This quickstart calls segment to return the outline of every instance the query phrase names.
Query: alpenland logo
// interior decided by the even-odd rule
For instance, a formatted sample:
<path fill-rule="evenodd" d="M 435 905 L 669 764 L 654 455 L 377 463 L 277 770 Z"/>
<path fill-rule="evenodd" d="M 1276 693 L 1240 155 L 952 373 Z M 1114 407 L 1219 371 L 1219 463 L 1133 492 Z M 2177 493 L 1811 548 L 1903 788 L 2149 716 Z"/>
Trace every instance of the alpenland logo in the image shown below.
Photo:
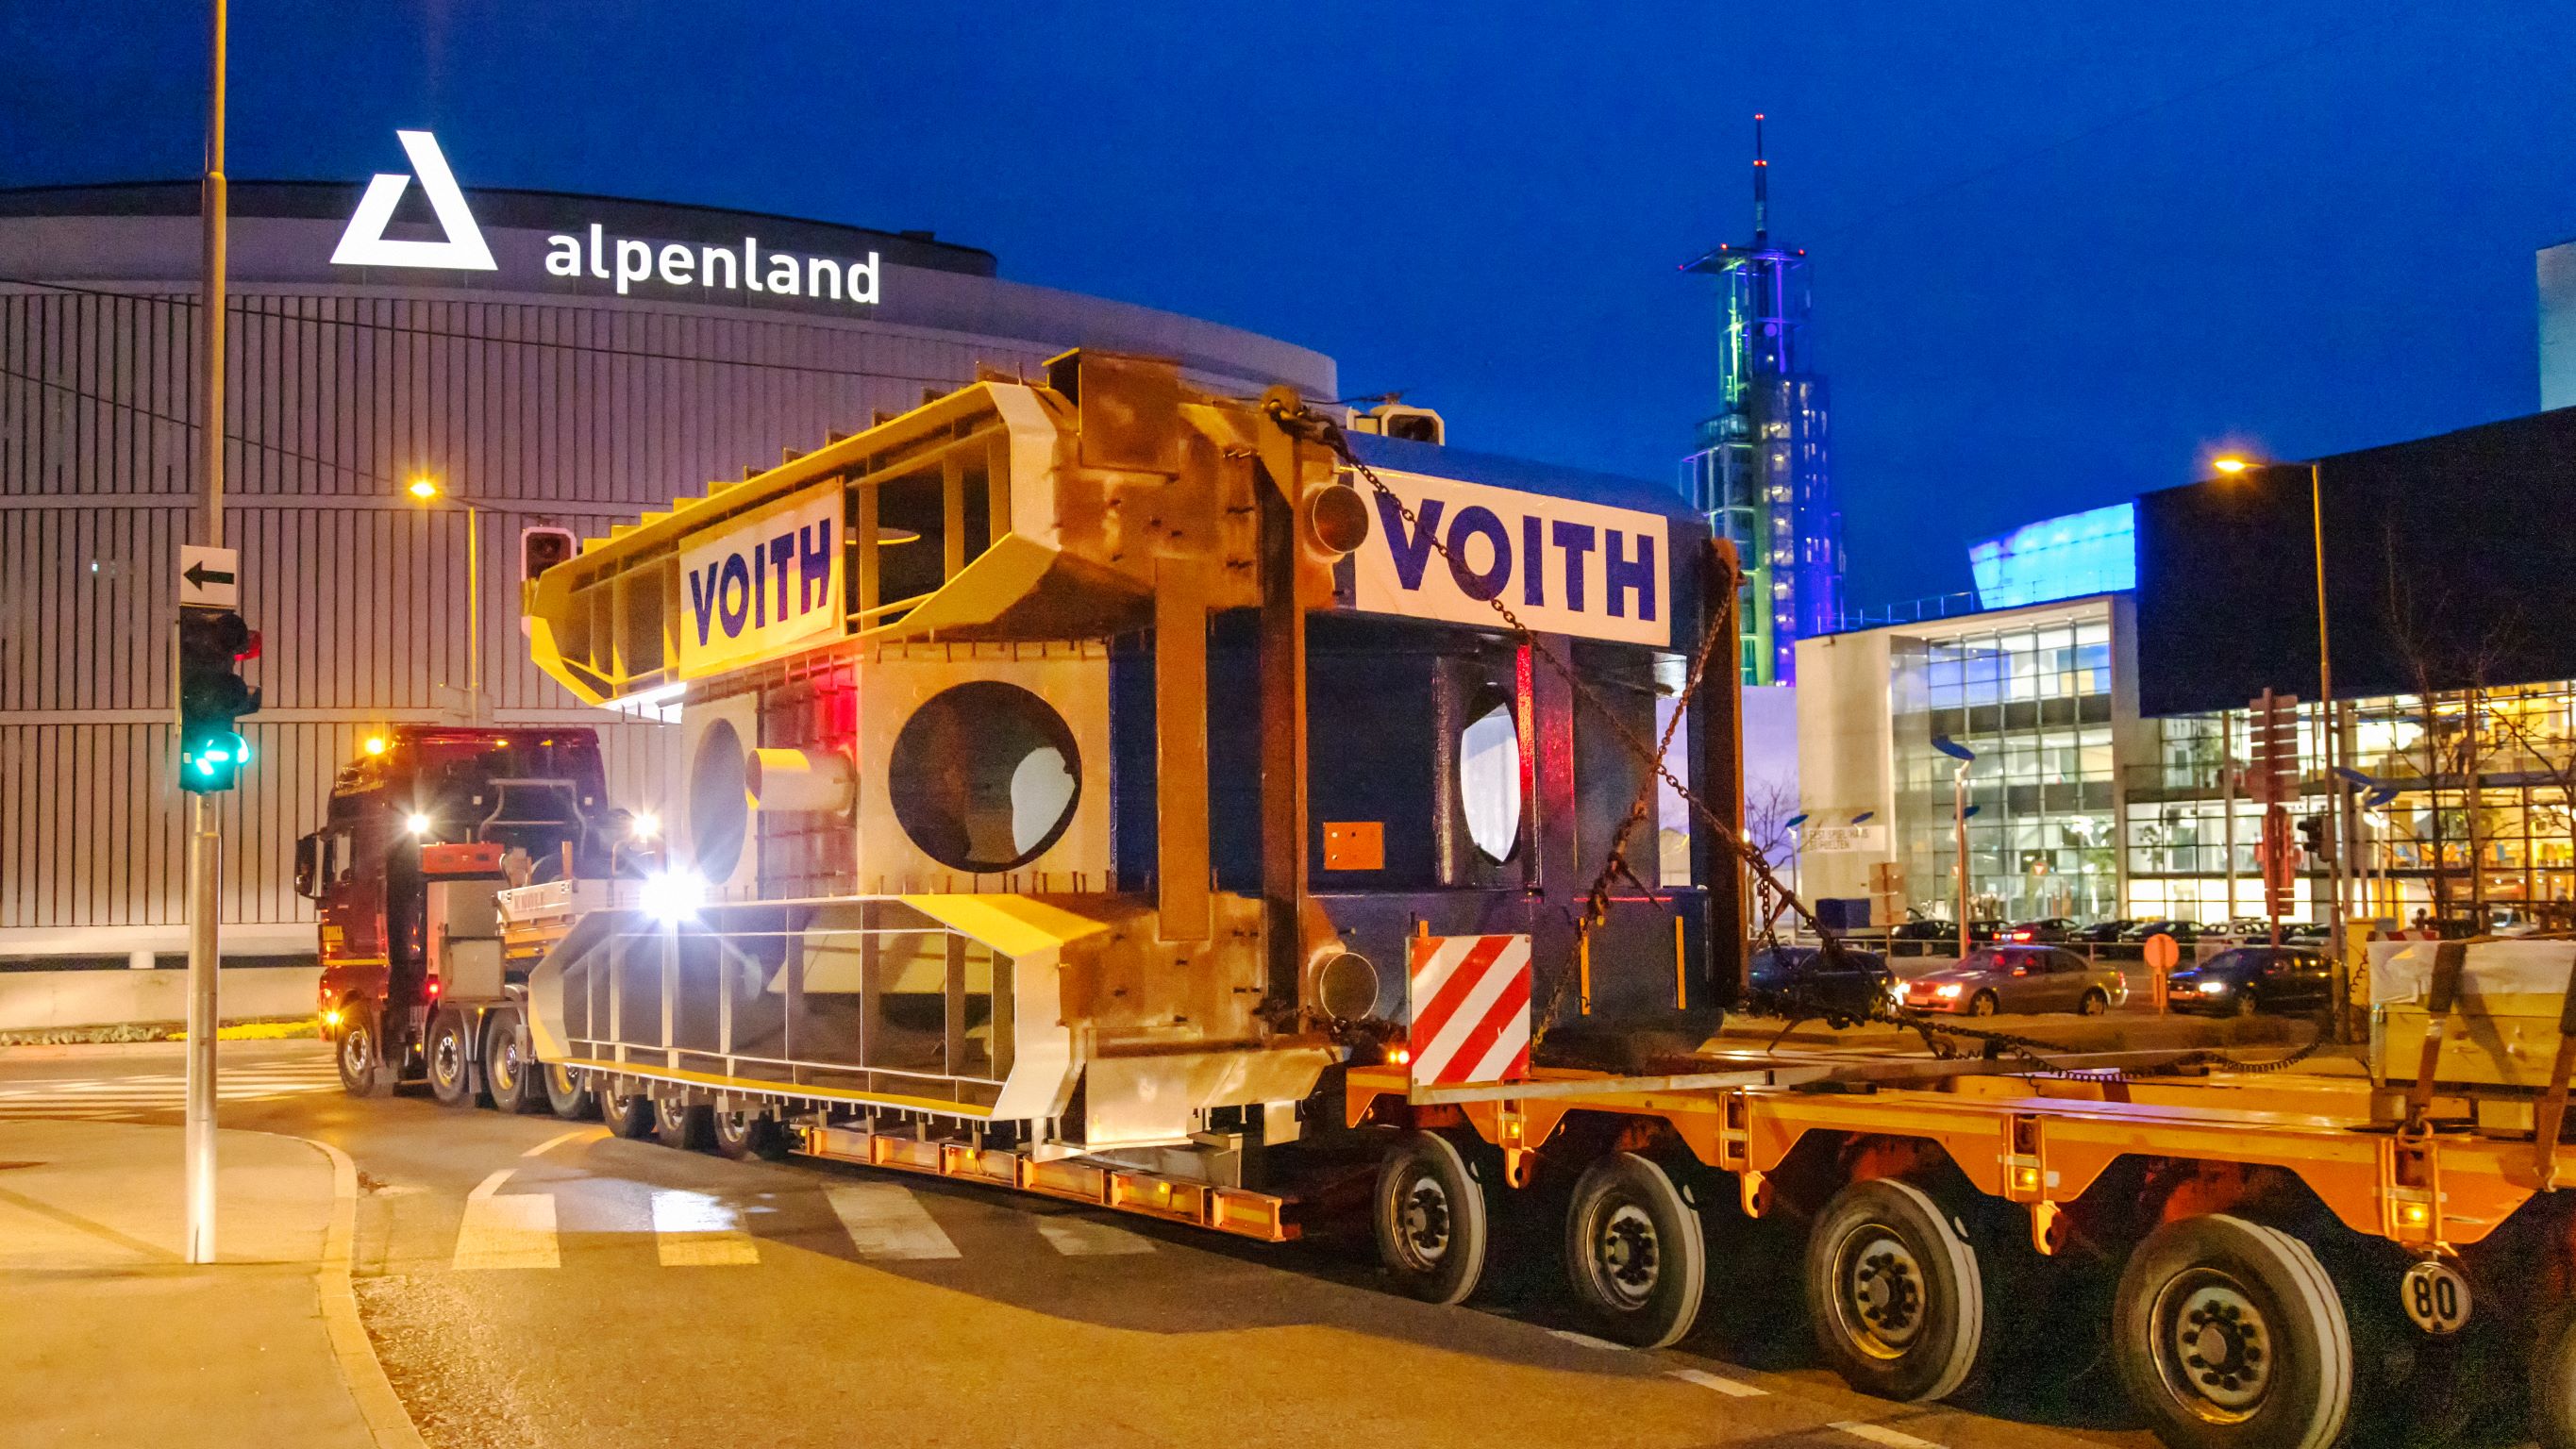
<path fill-rule="evenodd" d="M 868 306 L 880 302 L 880 258 L 873 250 L 858 263 L 764 251 L 756 238 L 745 236 L 740 248 L 605 237 L 603 225 L 593 223 L 584 239 L 570 234 L 550 234 L 545 268 L 555 278 L 608 280 L 622 297 L 637 283 L 833 300 Z M 397 133 L 445 236 L 439 241 L 389 239 L 383 234 L 413 177 L 398 172 L 374 175 L 331 259 L 334 264 L 493 272 L 499 269 L 431 132 L 411 130 Z"/>

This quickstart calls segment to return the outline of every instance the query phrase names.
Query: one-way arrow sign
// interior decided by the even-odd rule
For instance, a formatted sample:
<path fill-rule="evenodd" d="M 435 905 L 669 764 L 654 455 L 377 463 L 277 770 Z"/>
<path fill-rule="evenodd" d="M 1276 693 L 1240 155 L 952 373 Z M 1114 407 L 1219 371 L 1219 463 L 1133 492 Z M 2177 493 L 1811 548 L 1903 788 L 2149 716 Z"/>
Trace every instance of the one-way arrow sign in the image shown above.
<path fill-rule="evenodd" d="M 179 600 L 181 605 L 230 609 L 239 607 L 237 550 L 182 544 L 181 548 Z"/>

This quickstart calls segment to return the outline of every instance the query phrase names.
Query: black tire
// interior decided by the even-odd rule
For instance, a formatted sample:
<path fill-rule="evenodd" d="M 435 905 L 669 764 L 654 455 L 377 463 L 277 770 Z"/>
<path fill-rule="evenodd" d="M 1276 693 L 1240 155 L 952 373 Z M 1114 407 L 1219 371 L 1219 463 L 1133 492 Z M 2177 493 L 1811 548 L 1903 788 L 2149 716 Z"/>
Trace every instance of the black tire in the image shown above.
<path fill-rule="evenodd" d="M 335 1055 L 343 1091 L 354 1097 L 379 1097 L 391 1094 L 399 1079 L 399 1063 L 388 1063 L 383 1055 L 380 1018 L 374 1007 L 359 1001 L 344 1006 Z"/>
<path fill-rule="evenodd" d="M 1445 1138 L 1428 1132 L 1411 1132 L 1389 1150 L 1378 1176 L 1373 1207 L 1375 1234 L 1382 1264 L 1405 1293 L 1428 1302 L 1456 1305 L 1471 1296 L 1482 1274 L 1490 1241 L 1489 1213 L 1482 1186 L 1457 1147 Z"/>
<path fill-rule="evenodd" d="M 2576 1449 L 2576 1304 L 2553 1309 L 2542 1317 L 2534 1337 L 2529 1369 L 2529 1430 L 2542 1449 Z"/>
<path fill-rule="evenodd" d="M 484 1076 L 491 1105 L 500 1112 L 514 1115 L 535 1110 L 544 1099 L 536 1080 L 537 1063 L 523 1052 L 519 1034 L 519 1016 L 517 1010 L 504 1008 L 494 1010 L 486 1016 L 483 1043 Z"/>
<path fill-rule="evenodd" d="M 2324 1449 L 2342 1435 L 2353 1394 L 2354 1357 L 2350 1325 L 2332 1281 L 2306 1244 L 2277 1229 L 2220 1213 L 2167 1222 L 2137 1246 L 2121 1279 L 2113 1322 L 2113 1360 L 2129 1396 L 2164 1443 L 2176 1449 Z"/>
<path fill-rule="evenodd" d="M 1923 1190 L 1902 1181 L 1883 1179 L 1850 1184 L 1830 1199 L 1810 1230 L 1802 1276 L 1810 1319 L 1824 1360 L 1856 1390 L 1915 1403 L 1937 1400 L 1958 1392 L 1980 1369 L 1986 1344 L 1984 1281 L 1975 1253 L 1954 1221 Z"/>
<path fill-rule="evenodd" d="M 2257 1014 L 2260 1009 L 2259 999 L 2250 989 L 2239 992 L 2232 1004 L 2231 1010 L 2233 1015 L 2239 1018 L 2249 1018 Z"/>
<path fill-rule="evenodd" d="M 427 1078 L 434 1097 L 443 1105 L 460 1108 L 474 1106 L 478 1095 L 469 1047 L 470 1032 L 460 1011 L 442 1008 L 433 1014 L 424 1044 Z"/>
<path fill-rule="evenodd" d="M 2088 1017 L 2094 1017 L 2106 1014 L 2110 1005 L 2107 993 L 2098 988 L 2087 990 L 2079 1005 L 2079 1014 Z"/>
<path fill-rule="evenodd" d="M 1696 1320 L 1706 1285 L 1706 1246 L 1697 1217 L 1662 1167 L 1641 1155 L 1622 1152 L 1602 1158 L 1586 1169 L 1575 1187 L 1566 1218 L 1565 1263 L 1577 1302 L 1605 1337 L 1640 1348 L 1663 1348 L 1683 1338 Z"/>
<path fill-rule="evenodd" d="M 708 1106 L 691 1104 L 679 1089 L 666 1087 L 652 1100 L 652 1117 L 655 1137 L 664 1145 L 685 1150 L 696 1150 L 708 1146 L 712 1137 L 712 1111 Z"/>
<path fill-rule="evenodd" d="M 597 1114 L 599 1110 L 596 1093 L 588 1074 L 556 1064 L 541 1064 L 536 1074 L 545 1096 L 547 1106 L 560 1120 L 577 1121 Z"/>
<path fill-rule="evenodd" d="M 643 1093 L 620 1094 L 611 1083 L 601 1082 L 595 1088 L 601 1117 L 615 1137 L 632 1140 L 641 1140 L 651 1135 L 655 1126 L 654 1103 Z"/>
<path fill-rule="evenodd" d="M 783 1127 L 762 1108 L 724 1109 L 711 1109 L 709 1117 L 708 1146 L 717 1154 L 736 1161 L 753 1157 L 776 1158 L 785 1154 Z"/>
<path fill-rule="evenodd" d="M 1996 1014 L 1999 1008 L 1999 999 L 1993 991 L 1979 991 L 1970 1000 L 1968 1014 L 1975 1017 L 1990 1017 Z"/>

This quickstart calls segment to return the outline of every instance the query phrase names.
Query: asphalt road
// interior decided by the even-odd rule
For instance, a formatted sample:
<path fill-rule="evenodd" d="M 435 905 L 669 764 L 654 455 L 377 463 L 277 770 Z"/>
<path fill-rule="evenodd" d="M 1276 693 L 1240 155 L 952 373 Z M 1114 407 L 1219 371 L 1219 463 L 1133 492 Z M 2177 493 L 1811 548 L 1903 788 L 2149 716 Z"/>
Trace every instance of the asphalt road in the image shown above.
<path fill-rule="evenodd" d="M 741 1163 L 606 1137 L 599 1125 L 443 1109 L 422 1096 L 358 1101 L 339 1095 L 321 1044 L 226 1043 L 224 1125 L 327 1140 L 352 1155 L 361 1173 L 356 1279 L 362 1317 L 387 1372 L 426 1440 L 438 1449 L 492 1446 L 945 1445 L 1007 1446 L 1404 1444 L 1410 1449 L 1513 1445 L 2143 1446 L 2103 1368 L 2077 1352 L 2022 1366 L 1977 1405 L 1917 1407 L 1860 1397 L 1812 1364 L 1786 1308 L 1794 1287 L 1759 1264 L 1713 1291 L 1712 1311 L 1681 1349 L 1645 1354 L 1568 1336 L 1553 1305 L 1551 1239 L 1522 1244 L 1526 1267 L 1469 1307 L 1433 1308 L 1379 1290 L 1364 1230 L 1270 1248 L 1003 1192 L 816 1162 Z M 0 1054 L 0 1115 L 175 1122 L 178 1047 L 20 1049 Z"/>

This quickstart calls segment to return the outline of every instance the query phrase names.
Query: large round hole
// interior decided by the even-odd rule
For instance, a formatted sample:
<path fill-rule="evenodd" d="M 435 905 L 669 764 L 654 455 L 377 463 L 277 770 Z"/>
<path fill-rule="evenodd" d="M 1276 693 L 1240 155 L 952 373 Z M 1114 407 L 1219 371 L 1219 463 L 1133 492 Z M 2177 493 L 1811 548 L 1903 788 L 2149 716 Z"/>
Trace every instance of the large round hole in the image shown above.
<path fill-rule="evenodd" d="M 702 734 L 690 765 L 688 804 L 689 849 L 698 873 L 709 882 L 723 882 L 733 876 L 747 838 L 749 813 L 745 748 L 732 722 L 718 720 Z"/>
<path fill-rule="evenodd" d="M 1046 852 L 1071 824 L 1080 792 L 1080 761 L 1073 734 L 1060 716 L 1036 693 L 999 681 L 975 681 L 951 687 L 926 701 L 901 728 L 889 758 L 889 801 L 902 828 L 922 852 L 956 870 L 987 874 L 1017 869 Z"/>
<path fill-rule="evenodd" d="M 1499 703 L 1466 726 L 1460 737 L 1458 756 L 1458 785 L 1470 839 L 1480 853 L 1496 863 L 1510 859 L 1519 841 L 1522 812 L 1521 750 L 1516 723 L 1510 706 Z"/>

